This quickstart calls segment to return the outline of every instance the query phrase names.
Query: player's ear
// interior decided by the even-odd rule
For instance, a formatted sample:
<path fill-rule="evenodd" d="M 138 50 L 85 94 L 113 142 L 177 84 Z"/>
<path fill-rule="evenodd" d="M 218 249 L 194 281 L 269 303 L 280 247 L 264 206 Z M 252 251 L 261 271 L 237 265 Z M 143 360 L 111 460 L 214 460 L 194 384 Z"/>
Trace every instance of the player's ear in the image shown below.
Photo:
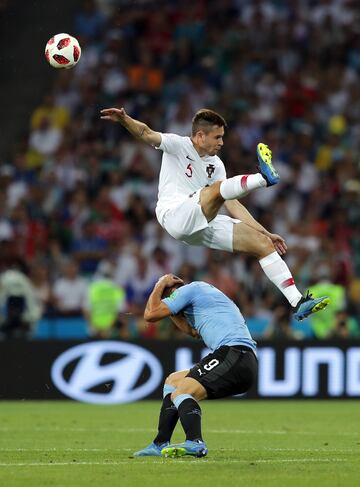
<path fill-rule="evenodd" d="M 198 130 L 195 134 L 195 139 L 197 139 L 199 141 L 203 141 L 205 137 L 205 132 L 202 130 Z"/>

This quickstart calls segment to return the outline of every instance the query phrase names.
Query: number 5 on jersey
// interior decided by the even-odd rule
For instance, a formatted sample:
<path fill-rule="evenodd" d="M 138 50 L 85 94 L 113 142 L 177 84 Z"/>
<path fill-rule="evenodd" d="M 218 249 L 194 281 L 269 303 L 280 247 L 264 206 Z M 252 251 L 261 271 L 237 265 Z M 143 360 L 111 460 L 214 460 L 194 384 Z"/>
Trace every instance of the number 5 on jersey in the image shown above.
<path fill-rule="evenodd" d="M 191 178 L 193 173 L 193 169 L 191 165 L 191 164 L 190 162 L 187 166 L 185 173 L 186 176 L 190 178 Z"/>

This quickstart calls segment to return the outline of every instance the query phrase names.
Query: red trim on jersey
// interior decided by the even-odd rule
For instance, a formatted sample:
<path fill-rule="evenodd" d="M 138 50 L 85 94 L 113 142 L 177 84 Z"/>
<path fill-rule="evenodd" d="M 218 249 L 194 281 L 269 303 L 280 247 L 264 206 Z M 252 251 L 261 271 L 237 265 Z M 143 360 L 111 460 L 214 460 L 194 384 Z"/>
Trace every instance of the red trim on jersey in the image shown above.
<path fill-rule="evenodd" d="M 295 285 L 295 282 L 292 276 L 291 278 L 290 278 L 286 280 L 281 283 L 281 287 L 284 289 L 290 286 Z"/>
<path fill-rule="evenodd" d="M 247 180 L 249 176 L 247 175 L 245 175 L 241 177 L 241 187 L 244 191 L 248 191 Z"/>

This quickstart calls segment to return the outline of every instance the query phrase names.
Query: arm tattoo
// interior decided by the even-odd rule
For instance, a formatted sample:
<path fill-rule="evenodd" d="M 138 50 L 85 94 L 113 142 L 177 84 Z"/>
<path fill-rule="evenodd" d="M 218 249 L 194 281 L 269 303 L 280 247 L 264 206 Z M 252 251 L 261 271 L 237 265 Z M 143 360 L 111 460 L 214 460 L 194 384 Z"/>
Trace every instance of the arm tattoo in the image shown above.
<path fill-rule="evenodd" d="M 139 134 L 140 139 L 143 135 L 145 131 L 145 126 L 143 127 L 142 128 L 139 133 Z"/>

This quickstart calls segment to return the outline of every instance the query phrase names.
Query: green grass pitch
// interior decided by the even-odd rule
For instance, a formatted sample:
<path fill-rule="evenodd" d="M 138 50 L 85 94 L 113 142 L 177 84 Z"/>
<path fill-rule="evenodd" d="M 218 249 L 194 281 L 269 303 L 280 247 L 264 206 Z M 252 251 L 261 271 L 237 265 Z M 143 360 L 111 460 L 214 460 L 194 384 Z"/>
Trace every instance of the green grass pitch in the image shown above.
<path fill-rule="evenodd" d="M 0 487 L 34 486 L 99 487 L 126 486 L 157 487 L 193 487 L 252 486 L 356 486 L 360 486 L 360 401 L 207 401 L 202 403 L 203 417 L 203 433 L 209 448 L 209 455 L 202 459 L 184 458 L 174 459 L 150 458 L 130 458 L 132 452 L 145 446 L 152 440 L 157 422 L 160 401 L 148 401 L 116 406 L 96 406 L 70 402 L 0 402 Z M 183 435 L 179 425 L 173 438 L 182 442 Z"/>

